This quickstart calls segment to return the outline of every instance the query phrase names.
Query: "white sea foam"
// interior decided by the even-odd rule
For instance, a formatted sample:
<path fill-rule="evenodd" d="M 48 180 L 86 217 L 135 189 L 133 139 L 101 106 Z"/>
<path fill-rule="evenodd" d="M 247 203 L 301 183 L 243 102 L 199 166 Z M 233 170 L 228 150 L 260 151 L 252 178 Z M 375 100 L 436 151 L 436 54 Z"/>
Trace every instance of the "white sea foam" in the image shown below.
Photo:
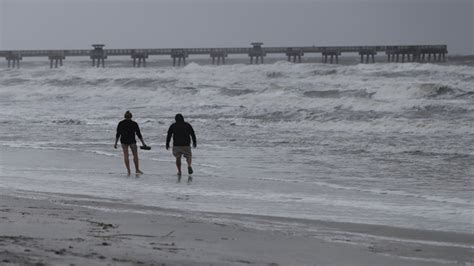
<path fill-rule="evenodd" d="M 0 146 L 6 147 L 81 152 L 120 162 L 120 150 L 112 150 L 116 125 L 126 110 L 131 110 L 152 150 L 140 155 L 151 163 L 169 163 L 173 171 L 172 158 L 163 148 L 166 131 L 176 113 L 181 112 L 194 126 L 198 136 L 198 145 L 194 161 L 198 171 L 214 184 L 208 188 L 170 188 L 168 183 L 153 187 L 138 183 L 111 186 L 105 180 L 97 181 L 105 172 L 87 173 L 72 168 L 71 178 L 53 174 L 41 176 L 51 181 L 51 187 L 42 187 L 32 168 L 21 170 L 32 174 L 17 175 L 20 170 L 1 168 L 3 173 L 17 178 L 4 178 L 7 187 L 24 186 L 41 191 L 65 191 L 68 180 L 84 187 L 74 188 L 85 194 L 103 193 L 111 197 L 132 192 L 145 194 L 133 200 L 155 204 L 168 204 L 177 208 L 222 211 L 231 208 L 233 212 L 260 213 L 270 208 L 281 216 L 336 219 L 371 220 L 381 223 L 392 223 L 414 225 L 421 218 L 427 227 L 466 231 L 472 203 L 474 108 L 474 70 L 472 66 L 438 64 L 365 64 L 353 65 L 293 64 L 284 61 L 265 65 L 246 65 L 242 64 L 215 66 L 191 63 L 182 68 L 165 67 L 147 68 L 115 67 L 98 69 L 72 63 L 60 69 L 26 68 L 0 71 Z M 194 197 L 194 203 L 173 199 L 174 194 Z M 85 179 L 88 175 L 94 175 L 94 187 Z M 103 192 L 105 186 L 110 186 L 110 191 Z M 151 195 L 162 195 L 157 200 Z M 457 213 L 449 214 L 449 208 Z"/>

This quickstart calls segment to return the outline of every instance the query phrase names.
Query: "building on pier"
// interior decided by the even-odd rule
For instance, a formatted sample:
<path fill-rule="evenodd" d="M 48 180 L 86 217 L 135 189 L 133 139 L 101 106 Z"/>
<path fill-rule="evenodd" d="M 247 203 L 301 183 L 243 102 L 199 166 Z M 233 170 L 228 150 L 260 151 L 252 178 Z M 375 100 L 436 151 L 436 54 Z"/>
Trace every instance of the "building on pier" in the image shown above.
<path fill-rule="evenodd" d="M 107 57 L 106 51 L 102 48 L 106 45 L 102 44 L 93 44 L 94 49 L 90 51 L 90 57 L 92 60 L 92 67 L 99 67 L 102 65 L 103 69 L 105 66 L 105 60 Z"/>
<path fill-rule="evenodd" d="M 263 42 L 254 42 L 250 44 L 253 46 L 250 50 L 248 54 L 250 58 L 250 64 L 253 64 L 254 62 L 253 58 L 255 57 L 255 64 L 259 64 L 259 58 L 262 65 L 264 62 L 264 58 L 266 55 L 266 54 L 265 50 L 261 47 L 263 44 Z"/>

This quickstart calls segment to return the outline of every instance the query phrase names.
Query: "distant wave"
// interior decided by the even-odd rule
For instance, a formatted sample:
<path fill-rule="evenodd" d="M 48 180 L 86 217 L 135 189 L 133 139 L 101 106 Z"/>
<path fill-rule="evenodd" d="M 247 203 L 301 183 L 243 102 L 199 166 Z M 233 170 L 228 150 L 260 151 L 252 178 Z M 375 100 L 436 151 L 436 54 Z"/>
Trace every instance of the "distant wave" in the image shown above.
<path fill-rule="evenodd" d="M 452 95 L 454 96 L 466 94 L 466 92 L 460 89 L 455 88 L 447 85 L 432 83 L 424 83 L 419 86 L 420 91 L 424 92 L 426 97 L 434 98 L 436 97 L 440 97 L 448 95 Z"/>
<path fill-rule="evenodd" d="M 0 84 L 4 86 L 13 86 L 22 85 L 26 83 L 29 83 L 30 81 L 29 79 L 19 78 L 5 78 L 7 79 L 2 79 L 0 80 Z"/>
<path fill-rule="evenodd" d="M 334 98 L 349 97 L 366 98 L 370 98 L 376 93 L 374 92 L 370 92 L 370 93 L 365 90 L 348 90 L 344 91 L 338 90 L 322 90 L 320 91 L 308 91 L 303 93 L 305 97 L 322 98 Z"/>
<path fill-rule="evenodd" d="M 67 119 L 63 119 L 61 120 L 53 120 L 52 122 L 56 124 L 65 125 L 80 125 L 84 123 L 85 122 L 79 121 L 81 120 Z"/>
<path fill-rule="evenodd" d="M 221 94 L 228 96 L 238 96 L 246 94 L 254 93 L 255 91 L 248 89 L 236 89 L 220 88 Z"/>

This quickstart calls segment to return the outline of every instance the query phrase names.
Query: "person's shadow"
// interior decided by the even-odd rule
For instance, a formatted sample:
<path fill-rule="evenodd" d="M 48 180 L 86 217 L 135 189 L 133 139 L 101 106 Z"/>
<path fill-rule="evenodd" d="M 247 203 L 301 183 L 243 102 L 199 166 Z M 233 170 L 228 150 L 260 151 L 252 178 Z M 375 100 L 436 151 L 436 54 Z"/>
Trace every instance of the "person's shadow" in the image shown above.
<path fill-rule="evenodd" d="M 191 184 L 193 179 L 191 175 L 189 175 L 188 178 L 187 183 L 188 185 Z M 182 175 L 177 175 L 177 183 L 180 183 L 182 179 Z"/>

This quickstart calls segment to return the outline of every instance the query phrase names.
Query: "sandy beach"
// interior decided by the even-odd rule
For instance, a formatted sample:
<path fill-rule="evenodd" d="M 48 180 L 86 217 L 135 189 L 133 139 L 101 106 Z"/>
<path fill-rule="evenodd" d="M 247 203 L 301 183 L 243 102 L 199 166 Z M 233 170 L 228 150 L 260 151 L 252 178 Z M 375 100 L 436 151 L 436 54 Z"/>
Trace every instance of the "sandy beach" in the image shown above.
<path fill-rule="evenodd" d="M 248 228 L 231 223 L 220 223 L 191 218 L 179 213 L 164 215 L 155 210 L 111 203 L 102 205 L 96 200 L 77 196 L 78 200 L 44 200 L 5 196 L 1 196 L 0 223 L 1 232 L 0 239 L 2 265 L 14 264 L 29 265 L 40 263 L 47 265 L 62 265 L 66 264 L 85 265 L 154 265 L 341 265 L 471 265 L 467 262 L 472 258 L 472 250 L 460 247 L 449 248 L 424 244 L 407 244 L 395 245 L 388 240 L 375 242 L 368 246 L 330 242 L 308 236 L 291 235 L 283 232 Z M 386 231 L 394 237 L 403 237 L 400 230 Z M 111 210 L 112 205 L 116 211 L 103 211 L 99 209 Z"/>

